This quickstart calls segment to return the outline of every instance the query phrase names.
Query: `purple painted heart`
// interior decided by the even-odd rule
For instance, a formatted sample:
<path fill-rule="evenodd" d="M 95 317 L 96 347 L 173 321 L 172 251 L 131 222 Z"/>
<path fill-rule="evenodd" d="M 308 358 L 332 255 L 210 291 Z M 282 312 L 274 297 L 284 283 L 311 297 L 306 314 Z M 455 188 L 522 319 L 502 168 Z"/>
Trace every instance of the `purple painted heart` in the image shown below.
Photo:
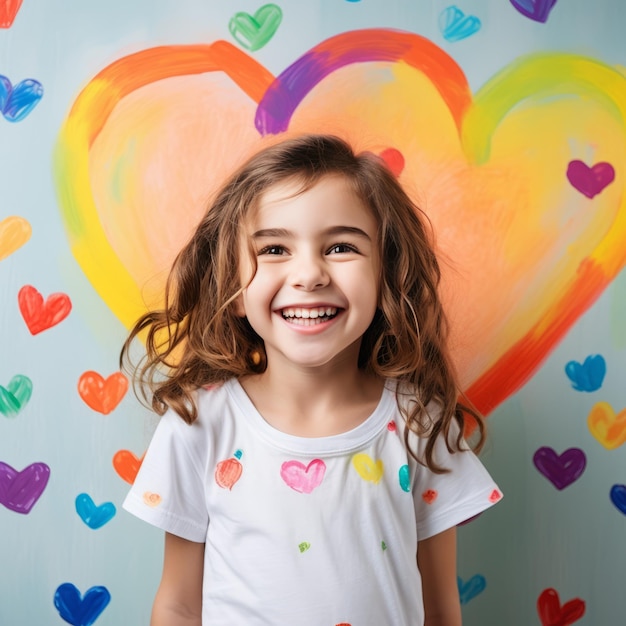
<path fill-rule="evenodd" d="M 545 23 L 549 16 L 550 12 L 558 0 L 510 0 L 511 3 L 519 13 L 534 21 Z"/>
<path fill-rule="evenodd" d="M 10 510 L 22 514 L 29 514 L 47 486 L 50 474 L 50 467 L 43 463 L 34 463 L 19 471 L 4 462 L 0 462 L 0 503 Z"/>
<path fill-rule="evenodd" d="M 615 171 L 613 167 L 610 163 L 600 162 L 590 167 L 582 161 L 578 160 L 572 160 L 568 165 L 567 171 L 566 175 L 571 185 L 586 197 L 591 198 L 603 191 L 615 178 Z"/>
<path fill-rule="evenodd" d="M 553 483 L 557 489 L 562 490 L 578 480 L 584 471 L 586 466 L 586 457 L 583 451 L 578 448 L 571 448 L 566 450 L 559 456 L 551 447 L 541 447 L 535 453 L 533 457 L 534 464 L 540 473 Z"/>

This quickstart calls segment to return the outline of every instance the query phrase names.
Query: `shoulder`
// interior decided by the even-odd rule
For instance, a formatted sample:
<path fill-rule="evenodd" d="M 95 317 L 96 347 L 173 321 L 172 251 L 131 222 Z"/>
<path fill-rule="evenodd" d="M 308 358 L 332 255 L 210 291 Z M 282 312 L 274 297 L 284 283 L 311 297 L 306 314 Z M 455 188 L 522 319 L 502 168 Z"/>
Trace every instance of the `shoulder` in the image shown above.
<path fill-rule="evenodd" d="M 232 385 L 231 381 L 209 387 L 197 389 L 192 396 L 197 409 L 197 419 L 189 425 L 173 408 L 168 409 L 160 419 L 156 427 L 155 438 L 163 440 L 173 439 L 190 448 L 196 448 L 216 439 L 225 432 L 235 423 L 237 411 L 229 389 Z"/>
<path fill-rule="evenodd" d="M 414 385 L 402 381 L 400 382 L 386 382 L 386 388 L 390 390 L 395 394 L 398 410 L 402 418 L 404 425 L 408 428 L 408 418 L 416 412 L 413 423 L 409 429 L 413 435 L 423 438 L 427 438 L 431 433 L 434 425 L 443 418 L 441 405 L 436 401 L 431 401 L 424 406 L 420 390 Z"/>

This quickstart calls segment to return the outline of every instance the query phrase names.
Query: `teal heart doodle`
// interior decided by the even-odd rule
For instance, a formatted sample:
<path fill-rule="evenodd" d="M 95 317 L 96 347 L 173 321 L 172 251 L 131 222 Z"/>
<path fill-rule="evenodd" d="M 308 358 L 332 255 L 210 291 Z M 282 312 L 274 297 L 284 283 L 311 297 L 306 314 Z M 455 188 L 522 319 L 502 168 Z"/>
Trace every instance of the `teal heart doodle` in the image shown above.
<path fill-rule="evenodd" d="M 282 11 L 277 5 L 271 4 L 267 4 L 258 9 L 253 16 L 245 12 L 238 12 L 231 19 L 229 23 L 229 29 L 231 34 L 240 45 L 248 50 L 253 51 L 258 50 L 267 44 L 276 32 L 282 20 Z"/>
<path fill-rule="evenodd" d="M 98 506 L 94 503 L 93 499 L 86 493 L 81 493 L 76 497 L 75 504 L 76 510 L 79 516 L 88 527 L 95 530 L 102 527 L 116 515 L 116 508 L 112 502 L 106 502 Z"/>
<path fill-rule="evenodd" d="M 33 385 L 31 380 L 26 376 L 18 374 L 12 378 L 6 388 L 0 385 L 0 413 L 8 418 L 16 417 L 28 402 L 32 394 Z"/>

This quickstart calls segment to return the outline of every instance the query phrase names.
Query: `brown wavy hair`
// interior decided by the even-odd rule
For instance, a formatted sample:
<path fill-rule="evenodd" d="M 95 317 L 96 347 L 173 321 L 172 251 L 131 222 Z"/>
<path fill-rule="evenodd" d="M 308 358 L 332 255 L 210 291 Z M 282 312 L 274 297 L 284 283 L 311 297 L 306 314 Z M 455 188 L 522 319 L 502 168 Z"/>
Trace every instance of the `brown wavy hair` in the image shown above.
<path fill-rule="evenodd" d="M 481 449 L 485 438 L 483 419 L 461 392 L 447 347 L 448 325 L 438 292 L 441 274 L 429 219 L 411 200 L 381 158 L 368 152 L 356 154 L 346 142 L 336 136 L 306 135 L 270 146 L 249 159 L 221 188 L 188 243 L 176 257 L 166 283 L 164 309 L 147 312 L 135 323 L 121 351 L 120 365 L 134 370 L 137 394 L 161 416 L 170 406 L 189 424 L 198 417 L 194 397 L 196 389 L 265 370 L 264 342 L 237 312 L 236 302 L 245 287 L 240 284 L 239 264 L 241 225 L 265 192 L 275 184 L 289 180 L 300 182 L 304 191 L 328 175 L 341 176 L 350 181 L 356 194 L 372 210 L 379 224 L 378 241 L 382 262 L 379 290 L 379 309 L 362 339 L 358 366 L 384 379 L 397 381 L 397 402 L 406 419 L 405 444 L 413 457 L 437 473 L 447 471 L 435 462 L 433 451 L 436 439 L 442 435 L 450 452 L 462 450 L 462 437 L 470 424 L 477 427 L 472 439 L 475 452 Z M 138 336 L 145 338 L 146 354 L 134 368 L 129 355 L 131 345 Z M 423 460 L 419 459 L 409 444 L 410 431 L 427 439 Z M 439 408 L 437 419 L 431 419 L 427 409 L 429 404 Z M 459 426 L 458 434 L 452 437 L 450 427 L 455 420 Z"/>

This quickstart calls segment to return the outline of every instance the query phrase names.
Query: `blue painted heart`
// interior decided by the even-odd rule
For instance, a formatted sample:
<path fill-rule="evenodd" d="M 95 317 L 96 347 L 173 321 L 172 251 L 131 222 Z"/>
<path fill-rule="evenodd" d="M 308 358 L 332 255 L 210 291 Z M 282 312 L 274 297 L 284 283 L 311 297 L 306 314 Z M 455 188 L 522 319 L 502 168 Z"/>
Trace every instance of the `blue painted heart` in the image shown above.
<path fill-rule="evenodd" d="M 606 372 L 606 363 L 604 358 L 600 355 L 588 355 L 582 364 L 575 361 L 571 361 L 566 364 L 565 369 L 566 374 L 571 381 L 573 389 L 584 392 L 591 392 L 596 391 L 601 388 Z"/>
<path fill-rule="evenodd" d="M 615 507 L 622 513 L 626 516 L 626 485 L 620 484 L 616 484 L 611 488 L 610 493 L 610 498 Z"/>
<path fill-rule="evenodd" d="M 60 614 L 61 618 L 73 626 L 91 626 L 104 610 L 109 603 L 111 598 L 110 594 L 106 587 L 100 586 L 90 587 L 82 598 L 78 589 L 71 583 L 63 583 L 57 589 L 54 596 L 54 604 Z"/>
<path fill-rule="evenodd" d="M 98 506 L 94 502 L 92 498 L 86 493 L 81 493 L 76 497 L 75 506 L 77 513 L 83 522 L 90 528 L 94 530 L 100 528 L 110 521 L 116 514 L 116 508 L 114 504 L 110 502 L 106 502 Z"/>
<path fill-rule="evenodd" d="M 473 15 L 466 15 L 462 10 L 455 6 L 449 6 L 440 13 L 439 20 L 439 26 L 442 34 L 445 39 L 450 42 L 455 42 L 466 38 L 477 32 L 481 27 L 481 22 L 479 18 Z"/>
<path fill-rule="evenodd" d="M 485 577 L 479 574 L 476 574 L 464 582 L 461 577 L 457 577 L 457 583 L 461 605 L 465 605 L 478 595 L 483 592 L 486 587 L 486 581 Z"/>
<path fill-rule="evenodd" d="M 26 79 L 14 86 L 6 76 L 0 75 L 0 111 L 5 119 L 10 122 L 18 122 L 25 118 L 36 106 L 43 96 L 43 87 L 39 81 L 32 79 Z"/>

